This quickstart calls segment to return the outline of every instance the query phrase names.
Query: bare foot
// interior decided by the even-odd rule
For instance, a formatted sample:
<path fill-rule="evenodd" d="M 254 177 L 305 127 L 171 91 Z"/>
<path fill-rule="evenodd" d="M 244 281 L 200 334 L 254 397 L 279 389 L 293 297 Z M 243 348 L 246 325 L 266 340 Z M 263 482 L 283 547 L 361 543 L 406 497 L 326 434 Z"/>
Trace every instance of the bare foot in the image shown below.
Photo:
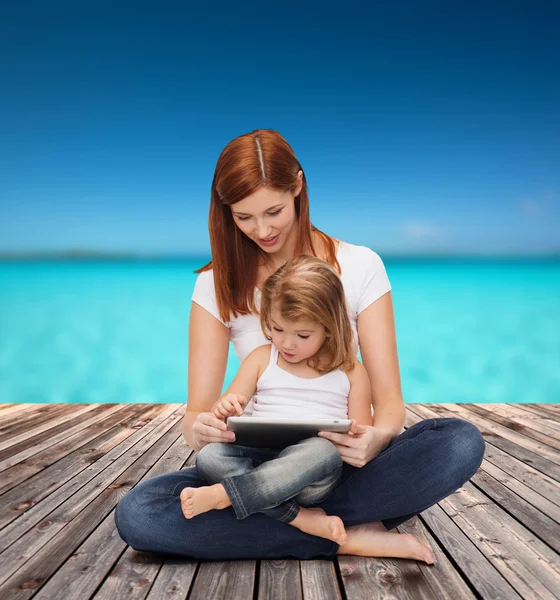
<path fill-rule="evenodd" d="M 289 524 L 309 534 L 328 539 L 342 545 L 348 541 L 344 525 L 341 519 L 335 516 L 327 516 L 323 510 L 318 508 L 310 509 L 300 507 L 300 511 L 294 520 Z"/>
<path fill-rule="evenodd" d="M 222 484 L 216 484 L 216 485 L 193 488 L 184 488 L 180 494 L 181 506 L 184 516 L 188 519 L 208 511 L 216 509 L 223 509 L 231 505 L 231 503 Z"/>
<path fill-rule="evenodd" d="M 337 554 L 343 554 L 373 557 L 407 558 L 425 562 L 429 564 L 435 564 L 435 557 L 429 546 L 412 534 L 401 534 L 381 529 L 378 524 L 366 524 L 355 526 L 347 528 L 348 540 L 346 544 L 341 544 Z"/>

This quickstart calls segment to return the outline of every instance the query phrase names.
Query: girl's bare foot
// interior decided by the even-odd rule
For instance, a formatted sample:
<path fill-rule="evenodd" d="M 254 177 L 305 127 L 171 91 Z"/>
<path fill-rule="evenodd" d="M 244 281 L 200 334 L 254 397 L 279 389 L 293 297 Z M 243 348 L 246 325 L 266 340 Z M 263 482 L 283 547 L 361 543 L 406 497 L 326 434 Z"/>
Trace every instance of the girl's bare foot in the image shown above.
<path fill-rule="evenodd" d="M 197 515 L 201 514 L 210 510 L 227 508 L 231 503 L 222 484 L 214 484 L 216 485 L 193 488 L 184 488 L 180 494 L 181 506 L 184 516 L 188 519 L 192 518 Z"/>
<path fill-rule="evenodd" d="M 343 554 L 372 557 L 407 558 L 426 562 L 428 564 L 435 564 L 435 557 L 429 546 L 412 534 L 402 534 L 388 531 L 380 524 L 366 524 L 351 527 L 347 529 L 348 541 L 340 546 L 337 554 Z"/>
<path fill-rule="evenodd" d="M 327 516 L 323 510 L 318 508 L 310 509 L 300 507 L 300 510 L 295 519 L 290 522 L 291 525 L 309 534 L 328 539 L 342 545 L 348 541 L 344 525 L 341 519 L 335 516 Z"/>

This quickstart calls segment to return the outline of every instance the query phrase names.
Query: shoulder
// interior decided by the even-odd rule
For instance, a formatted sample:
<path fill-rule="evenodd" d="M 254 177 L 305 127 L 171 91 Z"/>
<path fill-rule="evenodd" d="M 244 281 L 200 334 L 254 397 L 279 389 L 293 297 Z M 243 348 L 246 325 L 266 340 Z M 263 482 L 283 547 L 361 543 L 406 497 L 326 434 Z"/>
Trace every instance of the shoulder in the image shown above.
<path fill-rule="evenodd" d="M 353 369 L 347 373 L 351 386 L 355 384 L 368 379 L 368 375 L 365 367 L 356 357 Z"/>
<path fill-rule="evenodd" d="M 221 318 L 216 296 L 212 269 L 200 273 L 197 277 L 192 295 L 192 301 L 203 308 L 219 321 L 223 325 L 229 328 L 231 327 L 231 322 L 225 321 Z"/>
<path fill-rule="evenodd" d="M 256 370 L 258 379 L 259 379 L 266 369 L 270 361 L 271 356 L 272 344 L 269 343 L 258 347 L 249 353 L 242 363 L 242 367 L 252 370 Z"/>
<path fill-rule="evenodd" d="M 341 241 L 339 244 L 339 260 L 342 270 L 364 275 L 364 269 L 368 272 L 380 270 L 384 270 L 383 262 L 380 256 L 369 247 L 356 245 Z"/>
<path fill-rule="evenodd" d="M 195 284 L 195 290 L 208 293 L 209 292 L 215 293 L 214 279 L 213 275 L 213 271 L 211 268 L 210 270 L 204 271 L 198 274 Z"/>

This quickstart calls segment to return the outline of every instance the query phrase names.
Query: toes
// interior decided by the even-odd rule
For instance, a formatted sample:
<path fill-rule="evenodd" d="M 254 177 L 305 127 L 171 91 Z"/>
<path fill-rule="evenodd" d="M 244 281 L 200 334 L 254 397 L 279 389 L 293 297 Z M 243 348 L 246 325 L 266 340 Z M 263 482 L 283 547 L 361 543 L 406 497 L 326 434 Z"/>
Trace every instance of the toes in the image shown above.
<path fill-rule="evenodd" d="M 192 499 L 194 495 L 195 491 L 195 488 L 185 488 L 181 491 L 180 496 L 181 500 L 185 500 Z"/>

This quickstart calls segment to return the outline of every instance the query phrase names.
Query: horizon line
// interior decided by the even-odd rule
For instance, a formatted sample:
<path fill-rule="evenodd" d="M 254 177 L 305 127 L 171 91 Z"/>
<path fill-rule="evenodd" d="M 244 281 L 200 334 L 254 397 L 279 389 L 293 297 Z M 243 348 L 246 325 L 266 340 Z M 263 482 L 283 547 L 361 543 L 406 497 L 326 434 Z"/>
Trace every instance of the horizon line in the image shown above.
<path fill-rule="evenodd" d="M 63 250 L 58 250 L 0 251 L 0 262 L 31 260 L 107 260 L 181 260 L 199 258 L 208 262 L 212 255 L 208 252 L 153 252 L 71 249 Z M 467 258 L 490 259 L 553 259 L 560 260 L 560 249 L 555 250 L 531 252 L 509 251 L 436 251 L 432 250 L 418 251 L 403 250 L 385 252 L 381 250 L 377 252 L 384 260 L 399 259 L 440 259 Z"/>

